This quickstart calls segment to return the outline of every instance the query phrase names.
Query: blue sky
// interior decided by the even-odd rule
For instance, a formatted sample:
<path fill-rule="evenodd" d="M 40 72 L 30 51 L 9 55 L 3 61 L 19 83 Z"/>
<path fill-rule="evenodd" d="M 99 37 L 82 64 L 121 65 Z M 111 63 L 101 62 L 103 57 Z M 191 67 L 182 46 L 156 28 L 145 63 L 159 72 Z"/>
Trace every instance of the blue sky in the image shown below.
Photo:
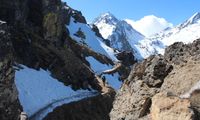
<path fill-rule="evenodd" d="M 155 15 L 155 16 L 164 18 L 175 25 L 182 22 L 193 15 L 194 13 L 199 12 L 200 12 L 200 0 L 62 0 L 68 3 L 67 4 L 73 8 L 81 11 L 86 18 L 88 22 L 92 22 L 91 21 L 102 13 L 106 12 L 110 12 L 114 14 L 117 18 L 124 19 L 128 18 L 134 20 L 138 20 L 148 15 Z"/>

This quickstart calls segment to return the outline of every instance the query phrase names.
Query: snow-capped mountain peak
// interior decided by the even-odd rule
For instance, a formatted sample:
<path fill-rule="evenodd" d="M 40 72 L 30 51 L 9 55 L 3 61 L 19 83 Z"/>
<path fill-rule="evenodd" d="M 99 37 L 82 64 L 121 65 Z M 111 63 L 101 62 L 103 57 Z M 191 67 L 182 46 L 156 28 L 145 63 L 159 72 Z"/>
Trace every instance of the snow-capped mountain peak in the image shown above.
<path fill-rule="evenodd" d="M 146 37 L 136 30 L 129 24 L 124 20 L 120 20 L 118 19 L 110 13 L 105 13 L 96 19 L 95 20 L 93 24 L 95 24 L 98 28 L 100 32 L 104 38 L 109 40 L 110 42 L 110 47 L 111 47 L 117 50 L 122 51 L 131 51 L 135 54 L 136 58 L 142 58 L 138 50 L 135 46 L 136 45 L 140 43 L 138 42 Z"/>
<path fill-rule="evenodd" d="M 103 14 L 99 17 L 98 18 L 98 22 L 93 23 L 99 28 L 100 32 L 104 38 L 109 39 L 111 47 L 112 47 L 119 50 L 131 50 L 133 51 L 135 56 L 139 59 L 148 57 L 150 55 L 155 54 L 159 54 L 157 53 L 163 54 L 164 52 L 165 47 L 170 45 L 174 43 L 175 42 L 180 42 L 189 43 L 196 39 L 200 38 L 200 31 L 199 33 L 200 25 L 200 13 L 198 12 L 181 24 L 178 25 L 174 27 L 169 27 L 160 32 L 155 34 L 148 37 L 146 37 L 141 34 L 131 26 L 126 22 L 128 21 L 119 20 L 115 20 L 116 18 L 111 13 L 107 13 Z M 105 22 L 105 20 L 110 20 L 115 21 L 113 25 L 113 22 Z"/>
<path fill-rule="evenodd" d="M 111 25 L 116 25 L 117 24 L 119 20 L 112 14 L 109 12 L 107 12 L 100 15 L 100 16 L 93 21 L 93 23 L 100 24 L 98 23 L 103 23 Z"/>
<path fill-rule="evenodd" d="M 94 23 L 98 28 L 103 37 L 103 38 L 107 39 L 112 33 L 113 31 L 116 27 L 116 25 L 119 21 L 114 15 L 108 12 L 103 14 L 102 14 L 93 21 L 93 25 Z"/>
<path fill-rule="evenodd" d="M 164 30 L 160 32 L 145 38 L 145 39 L 139 41 L 140 43 L 140 45 L 135 45 L 138 46 L 138 50 L 140 50 L 141 55 L 145 58 L 153 54 L 164 54 L 164 51 L 166 47 L 176 42 L 181 42 L 186 43 L 184 44 L 190 43 L 199 38 L 200 38 L 200 31 L 199 33 L 200 25 L 200 13 L 198 12 L 181 24 L 178 25 L 172 28 L 167 28 Z"/>
<path fill-rule="evenodd" d="M 195 13 L 190 19 L 189 19 L 191 23 L 194 23 L 200 20 L 200 12 Z"/>
<path fill-rule="evenodd" d="M 189 25 L 194 24 L 200 22 L 200 12 L 195 13 L 192 17 L 191 17 L 180 25 L 180 28 L 183 28 L 188 26 Z"/>

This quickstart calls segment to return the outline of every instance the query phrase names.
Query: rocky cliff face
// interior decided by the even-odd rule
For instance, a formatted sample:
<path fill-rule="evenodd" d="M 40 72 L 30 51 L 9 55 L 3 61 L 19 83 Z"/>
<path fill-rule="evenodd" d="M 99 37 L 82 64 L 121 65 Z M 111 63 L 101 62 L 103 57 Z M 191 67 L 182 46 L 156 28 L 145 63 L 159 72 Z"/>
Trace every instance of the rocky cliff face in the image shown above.
<path fill-rule="evenodd" d="M 48 70 L 52 73 L 52 76 L 56 78 L 66 85 L 71 85 L 74 90 L 81 89 L 88 89 L 92 88 L 100 92 L 105 88 L 101 82 L 101 78 L 97 78 L 93 70 L 91 70 L 90 65 L 86 59 L 87 56 L 92 56 L 103 64 L 113 65 L 113 61 L 106 56 L 101 54 L 94 51 L 88 47 L 79 44 L 69 36 L 69 32 L 66 27 L 67 24 L 69 24 L 70 17 L 73 17 L 77 22 L 86 23 L 85 19 L 79 11 L 74 10 L 59 0 L 28 0 L 22 1 L 18 0 L 14 1 L 6 0 L 2 0 L 0 7 L 0 54 L 0 115 L 0 119 L 5 120 L 15 120 L 23 110 L 18 100 L 18 96 L 14 81 L 15 73 L 13 67 L 14 63 L 17 64 L 22 64 L 29 67 L 36 69 L 43 68 L 41 69 Z M 111 99 L 107 101 L 112 101 L 113 97 L 109 97 Z M 105 110 L 111 109 L 111 107 L 105 108 Z M 97 97 L 101 99 L 101 96 Z"/>
<path fill-rule="evenodd" d="M 16 120 L 22 109 L 19 102 L 18 97 L 18 95 L 16 87 L 14 83 L 15 72 L 12 66 L 14 61 L 13 60 L 13 48 L 11 40 L 8 26 L 4 22 L 0 21 L 0 118 L 3 120 L 12 120 L 10 119 Z"/>
<path fill-rule="evenodd" d="M 12 42 L 15 53 L 14 54 L 17 62 L 28 66 L 37 69 L 39 68 L 48 69 L 52 72 L 54 76 L 63 82 L 67 85 L 71 85 L 76 89 L 83 88 L 82 84 L 83 80 L 87 79 L 89 84 L 94 84 L 91 86 L 95 86 L 94 79 L 95 77 L 93 73 L 89 68 L 85 59 L 86 58 L 81 57 L 81 53 L 86 53 L 92 55 L 100 60 L 104 63 L 113 64 L 110 59 L 103 56 L 97 54 L 91 50 L 86 48 L 78 44 L 74 44 L 72 39 L 69 37 L 66 29 L 65 24 L 67 24 L 67 17 L 69 20 L 69 16 L 73 16 L 78 20 L 76 21 L 85 22 L 85 20 L 79 12 L 72 9 L 64 9 L 66 6 L 59 0 L 48 1 L 48 0 L 39 1 L 35 0 L 28 0 L 25 2 L 15 1 L 14 3 L 7 1 L 1 5 L 2 12 L 1 10 L 0 17 L 1 19 L 6 21 L 9 25 L 13 27 L 11 34 Z M 18 10 L 9 11 L 12 8 Z M 8 11 L 9 15 L 5 15 Z M 83 49 L 77 49 L 81 47 Z M 67 74 L 61 74 L 65 72 Z M 11 3 L 12 5 L 8 7 Z"/>
<path fill-rule="evenodd" d="M 117 19 L 115 16 L 110 13 L 105 13 L 95 19 L 93 23 L 94 24 L 98 27 L 100 32 L 105 39 L 108 39 L 110 44 L 109 45 L 113 48 L 119 51 L 131 51 L 137 59 L 141 59 L 142 56 L 140 54 L 138 50 L 139 49 L 134 46 L 140 43 L 137 41 L 144 39 L 144 36 L 133 28 L 131 28 L 133 27 L 126 22 L 127 21 Z"/>
<path fill-rule="evenodd" d="M 137 64 L 133 67 L 132 71 L 127 80 L 123 83 L 122 87 L 118 92 L 116 96 L 110 116 L 112 120 L 121 120 L 119 119 L 128 120 L 136 120 L 141 119 L 150 120 L 199 120 L 199 106 L 198 108 L 199 99 L 198 101 L 199 92 L 194 92 L 199 90 L 199 73 L 198 75 L 199 67 L 199 40 L 197 40 L 191 44 L 175 43 L 167 48 L 164 56 L 152 56 Z"/>
<path fill-rule="evenodd" d="M 151 57 L 145 60 L 140 63 L 137 63 L 133 68 L 128 78 L 124 83 L 120 91 L 118 92 L 114 102 L 113 108 L 110 115 L 113 120 L 121 119 L 134 120 L 138 119 L 146 115 L 150 112 L 151 103 L 151 99 L 155 94 L 159 92 L 159 88 L 162 84 L 165 77 L 170 72 L 172 68 L 163 57 L 164 56 L 151 56 Z"/>
<path fill-rule="evenodd" d="M 98 52 L 83 44 L 81 44 L 70 36 L 70 31 L 67 26 L 71 23 L 72 17 L 74 23 L 86 24 L 86 20 L 79 11 L 74 10 L 59 0 L 17 0 L 13 1 L 9 0 L 2 0 L 0 6 L 0 119 L 5 120 L 14 120 L 18 119 L 19 115 L 23 110 L 19 102 L 17 90 L 14 82 L 15 78 L 15 69 L 19 69 L 14 65 L 22 64 L 37 70 L 41 68 L 45 70 L 49 70 L 54 78 L 56 78 L 67 86 L 71 86 L 73 90 L 84 89 L 92 89 L 97 90 L 100 94 L 94 97 L 67 104 L 57 108 L 44 119 L 49 120 L 57 119 L 62 120 L 66 119 L 83 120 L 146 120 L 197 120 L 200 118 L 199 93 L 200 84 L 199 80 L 200 62 L 200 39 L 190 44 L 176 43 L 168 47 L 165 52 L 164 56 L 160 55 L 154 55 L 136 64 L 135 57 L 131 52 L 123 52 L 118 54 L 117 58 L 121 61 L 108 71 L 103 71 L 112 74 L 118 70 L 120 76 L 124 81 L 122 86 L 115 96 L 115 91 L 91 69 L 93 65 L 89 62 L 87 57 L 92 57 L 100 63 L 113 66 L 114 62 L 109 57 Z M 95 35 L 102 39 L 96 26 L 90 28 L 94 31 Z M 104 22 L 111 24 L 116 24 L 108 19 Z M 134 66 L 129 76 L 130 65 Z M 113 50 L 107 46 L 103 46 L 107 49 Z M 106 44 L 114 44 L 109 42 Z M 128 27 L 125 28 L 129 31 Z M 119 30 L 119 32 L 124 32 Z"/>

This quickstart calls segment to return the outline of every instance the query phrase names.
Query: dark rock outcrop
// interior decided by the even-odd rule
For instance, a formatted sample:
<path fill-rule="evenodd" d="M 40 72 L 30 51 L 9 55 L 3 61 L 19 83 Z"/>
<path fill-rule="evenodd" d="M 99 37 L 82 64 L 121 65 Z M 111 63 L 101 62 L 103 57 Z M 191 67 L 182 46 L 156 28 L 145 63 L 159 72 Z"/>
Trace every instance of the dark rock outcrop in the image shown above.
<path fill-rule="evenodd" d="M 103 56 L 89 49 L 85 48 L 79 44 L 71 44 L 72 39 L 68 36 L 68 32 L 65 26 L 67 24 L 65 18 L 70 19 L 72 17 L 78 22 L 86 23 L 85 19 L 80 12 L 76 11 L 65 5 L 59 0 L 55 0 L 51 1 L 47 0 L 39 1 L 41 0 L 28 0 L 24 2 L 20 1 L 14 1 L 13 3 L 10 1 L 7 2 L 3 0 L 4 5 L 1 5 L 0 8 L 3 9 L 0 14 L 0 19 L 7 20 L 9 25 L 12 27 L 11 34 L 11 38 L 13 46 L 14 52 L 14 57 L 16 62 L 37 69 L 41 68 L 50 70 L 53 76 L 55 77 L 66 85 L 72 85 L 73 89 L 85 88 L 83 85 L 85 81 L 95 89 L 102 90 L 95 78 L 94 72 L 90 69 L 85 57 L 89 55 L 93 56 L 99 60 L 103 63 L 108 64 L 113 64 L 111 60 L 105 56 Z M 12 17 L 4 16 L 7 11 Z M 9 13 L 10 8 L 17 9 L 12 11 L 12 9 Z M 81 57 L 82 54 L 85 54 L 85 56 Z M 8 6 L 12 3 L 11 7 Z M 76 49 L 80 47 L 82 49 Z"/>
<path fill-rule="evenodd" d="M 173 66 L 169 64 L 168 63 L 164 58 L 163 56 L 159 55 L 157 56 L 151 56 L 140 63 L 137 63 L 134 67 L 128 78 L 130 82 L 131 81 L 133 80 L 135 81 L 139 80 L 143 80 L 149 87 L 160 87 L 162 84 L 165 77 L 170 73 L 173 68 Z"/>
<path fill-rule="evenodd" d="M 20 114 L 20 113 L 22 110 L 22 109 L 19 102 L 18 97 L 17 89 L 14 83 L 15 72 L 13 68 L 13 49 L 11 40 L 8 26 L 4 23 L 0 22 L 0 119 L 5 120 L 16 120 Z"/>
<path fill-rule="evenodd" d="M 187 63 L 188 59 L 198 60 L 200 57 L 200 40 L 198 40 L 200 39 L 196 40 L 192 43 L 188 44 L 185 44 L 181 42 L 174 43 L 174 44 L 166 48 L 165 53 L 165 55 L 164 55 L 166 59 L 174 64 L 180 65 L 181 64 Z"/>
<path fill-rule="evenodd" d="M 198 91 L 200 87 L 199 82 L 199 66 L 200 62 L 199 55 L 200 40 L 197 40 L 190 44 L 175 43 L 167 48 L 166 49 L 164 56 L 159 55 L 151 56 L 140 63 L 135 64 L 130 74 L 128 79 L 124 82 L 121 88 L 118 92 L 115 99 L 112 110 L 110 114 L 111 120 L 117 120 L 121 119 L 126 120 L 150 120 L 148 119 L 157 120 L 167 120 L 172 119 L 199 120 L 200 111 L 199 110 L 199 97 L 200 95 Z M 167 95 L 163 95 L 164 92 Z M 157 95 L 155 94 L 160 93 Z"/>
<path fill-rule="evenodd" d="M 113 108 L 110 114 L 110 119 L 113 120 L 137 120 L 142 117 L 146 115 L 150 112 L 151 102 L 151 97 L 152 97 L 157 93 L 159 89 L 155 88 L 151 88 L 146 85 L 147 84 L 140 80 L 139 80 L 135 82 L 126 83 L 126 81 L 118 92 L 115 98 L 115 100 L 113 104 Z"/>
<path fill-rule="evenodd" d="M 130 51 L 124 51 L 122 52 L 121 52 L 117 54 L 116 55 L 117 59 L 121 61 L 123 65 L 130 66 L 136 63 L 137 61 L 134 56 L 132 52 Z"/>
<path fill-rule="evenodd" d="M 76 22 L 86 23 L 85 19 L 79 11 L 74 10 L 68 6 L 61 2 L 61 0 L 23 0 L 25 1 L 17 0 L 13 1 L 9 0 L 2 0 L 0 6 L 0 20 L 6 21 L 7 25 L 1 24 L 4 22 L 0 22 L 0 96 L 0 119 L 4 120 L 15 120 L 18 116 L 22 110 L 18 100 L 18 96 L 16 88 L 14 82 L 14 77 L 15 73 L 12 67 L 13 63 L 18 64 L 22 64 L 32 68 L 37 69 L 41 68 L 47 70 L 47 69 L 51 72 L 53 76 L 66 85 L 71 85 L 74 90 L 81 89 L 89 89 L 90 85 L 94 89 L 102 93 L 103 85 L 99 81 L 100 78 L 97 78 L 94 73 L 91 69 L 89 64 L 84 58 L 88 56 L 92 56 L 96 59 L 100 61 L 101 63 L 113 65 L 112 60 L 105 56 L 95 52 L 85 46 L 81 45 L 77 43 L 69 37 L 69 32 L 66 27 L 69 22 L 72 16 Z M 113 98 L 105 98 L 108 100 L 112 100 Z"/>
<path fill-rule="evenodd" d="M 72 16 L 75 20 L 76 21 L 80 23 L 88 24 L 87 23 L 85 18 L 82 14 L 81 11 L 78 11 L 72 8 L 65 3 L 63 3 L 63 9 L 65 9 L 65 11 L 63 11 L 65 18 L 64 16 L 64 20 L 66 20 L 66 24 L 68 25 L 70 21 L 70 20 Z"/>
<path fill-rule="evenodd" d="M 158 93 L 160 88 L 159 88 L 162 84 L 164 79 L 172 69 L 172 66 L 168 64 L 166 60 L 161 55 L 159 56 L 152 56 L 146 59 L 140 63 L 135 64 L 127 80 L 126 79 L 120 90 L 117 94 L 113 105 L 113 108 L 110 114 L 111 119 L 114 120 L 124 119 L 125 120 L 138 120 L 138 119 L 143 117 L 150 113 L 151 102 L 151 98 L 157 93 Z"/>

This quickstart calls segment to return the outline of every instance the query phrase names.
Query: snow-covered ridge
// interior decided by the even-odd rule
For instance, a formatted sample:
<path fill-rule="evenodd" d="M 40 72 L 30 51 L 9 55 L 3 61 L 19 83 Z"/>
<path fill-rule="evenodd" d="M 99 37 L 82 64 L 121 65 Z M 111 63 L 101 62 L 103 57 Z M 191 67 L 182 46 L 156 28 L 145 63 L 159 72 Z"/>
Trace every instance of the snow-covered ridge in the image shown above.
<path fill-rule="evenodd" d="M 139 42 L 141 42 L 141 45 L 144 45 L 144 48 L 149 48 L 146 50 L 143 49 L 143 52 L 144 58 L 156 53 L 157 54 L 164 54 L 164 49 L 168 46 L 176 42 L 182 42 L 186 44 L 190 43 L 199 38 L 200 38 L 200 15 L 199 13 L 195 13 L 193 16 L 181 24 L 180 24 L 173 28 L 169 28 L 162 31 L 149 37 L 147 37 Z M 156 51 L 154 52 L 148 52 L 150 51 Z M 151 41 L 149 44 L 148 41 Z M 144 55 L 145 54 L 147 55 Z"/>
<path fill-rule="evenodd" d="M 114 15 L 109 12 L 102 14 L 93 21 L 93 23 L 99 23 L 100 22 L 112 25 L 116 25 L 119 21 Z"/>
<path fill-rule="evenodd" d="M 114 54 L 115 54 L 114 50 L 108 46 L 104 43 L 103 42 L 102 38 L 97 37 L 94 32 L 89 25 L 81 23 L 75 21 L 73 17 L 71 17 L 70 22 L 71 23 L 67 26 L 66 26 L 70 33 L 70 36 L 75 40 L 81 44 L 85 44 L 86 45 L 93 50 L 98 53 L 102 53 L 100 54 L 105 55 L 110 58 L 114 61 L 117 61 L 117 59 Z M 80 35 L 77 35 L 78 34 Z"/>
<path fill-rule="evenodd" d="M 103 18 L 97 18 L 100 19 L 95 21 L 99 21 L 94 23 L 100 30 L 101 34 L 105 37 L 111 41 L 111 47 L 121 50 L 126 50 L 130 50 L 130 46 L 128 49 L 126 47 L 130 45 L 133 50 L 135 55 L 137 59 L 141 59 L 146 58 L 151 55 L 154 54 L 164 54 L 164 49 L 168 46 L 176 42 L 190 43 L 199 38 L 200 38 L 200 13 L 195 13 L 194 15 L 184 22 L 172 28 L 169 28 L 169 27 L 162 31 L 148 37 L 141 37 L 135 29 L 130 30 L 130 27 L 127 27 L 127 25 L 120 23 L 123 21 L 118 20 L 118 24 L 110 24 L 106 23 L 104 19 L 106 19 L 104 14 Z M 124 40 L 128 41 L 129 45 Z M 126 48 L 122 46 L 125 44 Z M 109 26 L 109 28 L 107 27 L 103 27 L 105 26 Z M 110 22 L 108 23 L 112 23 L 114 22 Z"/>
<path fill-rule="evenodd" d="M 29 68 L 25 66 L 22 66 L 23 69 L 16 70 L 15 75 L 15 82 L 17 89 L 19 93 L 19 99 L 24 111 L 28 114 L 29 118 L 34 116 L 38 120 L 42 120 L 43 116 L 44 117 L 55 108 L 63 104 L 64 104 L 90 97 L 97 95 L 97 92 L 94 90 L 90 91 L 86 90 L 78 90 L 76 91 L 72 90 L 70 86 L 65 86 L 64 84 L 53 78 L 51 76 L 50 72 L 40 69 L 39 71 Z M 37 114 L 38 112 L 39 116 Z"/>
<path fill-rule="evenodd" d="M 188 26 L 189 25 L 194 24 L 200 22 L 200 13 L 198 12 L 194 14 L 194 15 L 184 22 L 182 24 L 178 25 L 179 28 L 183 28 Z"/>
<path fill-rule="evenodd" d="M 161 32 L 151 36 L 152 37 L 150 37 L 146 39 L 154 40 L 158 40 L 162 42 L 165 46 L 168 46 L 174 43 L 175 42 L 181 42 L 186 43 L 184 44 L 190 43 L 199 38 L 200 38 L 200 13 L 195 13 L 193 16 L 181 24 L 180 24 L 173 28 L 165 30 Z"/>
<path fill-rule="evenodd" d="M 70 36 L 79 43 L 87 46 L 93 50 L 98 53 L 100 53 L 103 55 L 105 55 L 111 58 L 114 62 L 118 62 L 117 58 L 115 57 L 115 53 L 116 55 L 117 51 L 113 51 L 115 50 L 105 44 L 102 39 L 102 38 L 97 37 L 94 32 L 89 25 L 77 22 L 76 23 L 73 17 L 71 17 L 70 24 L 67 26 L 66 26 L 70 33 Z M 90 57 L 86 57 L 86 59 L 90 64 L 90 66 L 93 71 L 96 75 L 100 75 L 104 70 L 110 69 L 114 66 L 111 65 L 103 64 L 97 60 L 92 56 L 88 56 Z M 121 82 L 118 80 L 119 76 L 119 74 L 117 73 L 113 75 L 104 75 L 106 79 L 106 80 L 109 84 L 111 86 L 115 89 L 119 89 L 120 85 L 121 87 Z M 85 37 L 77 36 L 77 31 L 78 31 L 86 36 Z"/>
<path fill-rule="evenodd" d="M 100 32 L 105 39 L 109 39 L 110 41 L 111 47 L 116 49 L 120 51 L 132 51 L 137 59 L 139 59 L 139 60 L 147 57 L 152 54 L 157 54 L 159 50 L 160 51 L 162 51 L 163 47 L 162 43 L 156 40 L 153 40 L 145 39 L 145 36 L 143 35 L 132 27 L 132 26 L 125 21 L 123 20 L 119 20 L 111 14 L 110 13 L 106 13 L 95 19 L 94 24 L 99 28 Z M 107 19 L 112 20 L 114 21 L 105 22 Z"/>
<path fill-rule="evenodd" d="M 88 57 L 86 58 L 89 63 L 90 63 L 91 67 L 95 74 L 99 75 L 100 74 L 104 71 L 112 68 L 114 66 L 103 64 L 99 62 L 94 58 L 90 56 L 91 57 Z M 113 87 L 112 88 L 116 89 L 117 91 L 121 86 L 122 82 L 120 81 L 119 80 L 119 75 L 120 74 L 116 73 L 112 75 L 104 75 L 106 79 L 106 83 L 107 81 L 109 85 Z"/>
<path fill-rule="evenodd" d="M 113 34 L 111 33 L 115 30 L 116 26 L 116 25 L 119 21 L 115 16 L 108 12 L 106 13 L 105 13 L 96 18 L 93 22 L 93 24 L 95 24 L 98 28 L 103 37 L 103 38 L 108 39 L 109 36 Z"/>

